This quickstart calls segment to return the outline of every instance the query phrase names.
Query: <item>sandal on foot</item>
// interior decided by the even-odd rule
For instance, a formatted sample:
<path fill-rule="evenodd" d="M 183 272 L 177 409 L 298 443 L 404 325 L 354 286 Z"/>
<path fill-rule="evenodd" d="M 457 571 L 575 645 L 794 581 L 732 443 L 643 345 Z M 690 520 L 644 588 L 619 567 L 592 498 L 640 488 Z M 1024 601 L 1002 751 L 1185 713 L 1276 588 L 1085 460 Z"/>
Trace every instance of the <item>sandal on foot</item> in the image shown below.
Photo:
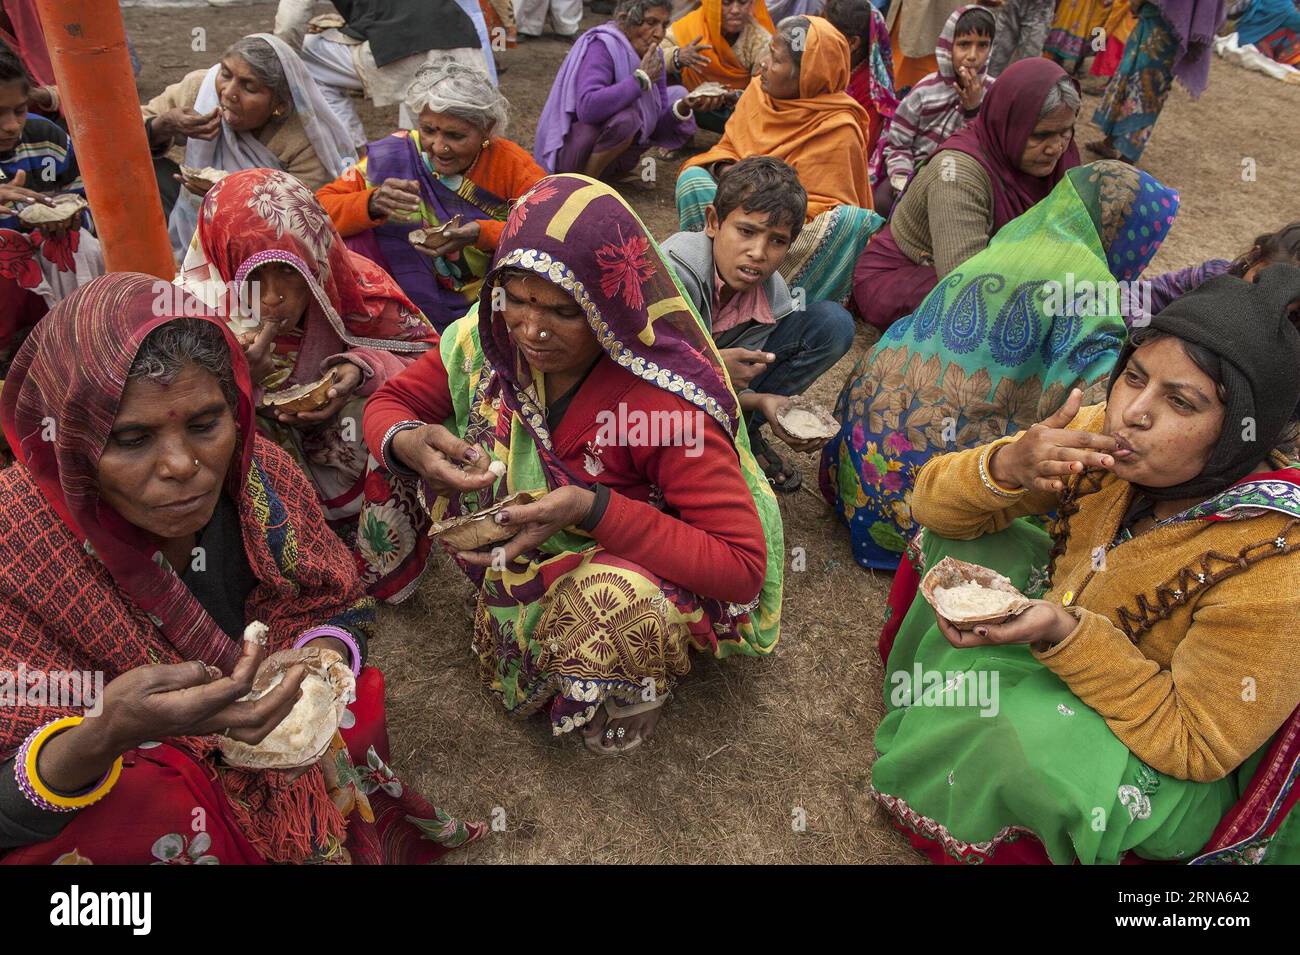
<path fill-rule="evenodd" d="M 795 493 L 802 484 L 802 474 L 799 469 L 783 459 L 761 435 L 751 434 L 751 449 L 756 461 L 775 490 L 782 493 Z"/>
<path fill-rule="evenodd" d="M 607 698 L 603 704 L 606 712 L 606 725 L 600 734 L 594 737 L 583 736 L 584 743 L 589 751 L 604 756 L 615 756 L 628 754 L 638 748 L 645 741 L 639 733 L 629 740 L 624 741 L 624 728 L 620 727 L 616 730 L 608 725 L 612 721 L 632 717 L 653 710 L 661 708 L 671 694 L 665 694 L 652 701 L 629 705 L 623 705 Z"/>

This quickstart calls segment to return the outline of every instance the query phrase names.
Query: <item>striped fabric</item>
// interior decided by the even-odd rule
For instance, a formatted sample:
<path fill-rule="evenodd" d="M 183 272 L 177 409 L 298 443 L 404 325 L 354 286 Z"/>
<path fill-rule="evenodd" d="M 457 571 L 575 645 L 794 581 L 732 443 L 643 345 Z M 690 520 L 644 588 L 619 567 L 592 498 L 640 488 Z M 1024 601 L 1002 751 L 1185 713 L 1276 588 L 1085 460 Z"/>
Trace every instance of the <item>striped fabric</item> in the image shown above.
<path fill-rule="evenodd" d="M 9 182 L 21 171 L 25 172 L 24 187 L 43 193 L 59 193 L 74 192 L 84 195 L 84 188 L 75 157 L 72 143 L 66 132 L 55 123 L 38 116 L 28 116 L 19 142 L 12 152 L 0 156 L 0 170 L 3 174 L 3 181 Z M 0 217 L 0 228 L 17 229 L 20 223 L 16 214 Z"/>
<path fill-rule="evenodd" d="M 950 16 L 936 45 L 935 57 L 938 69 L 915 84 L 899 105 L 893 117 L 883 155 L 886 175 L 890 178 L 904 177 L 910 180 L 917 170 L 939 147 L 941 143 L 964 126 L 967 121 L 963 111 L 952 59 L 952 50 L 956 25 L 961 16 L 974 6 L 961 6 Z M 985 97 L 995 81 L 983 71 L 981 75 Z"/>

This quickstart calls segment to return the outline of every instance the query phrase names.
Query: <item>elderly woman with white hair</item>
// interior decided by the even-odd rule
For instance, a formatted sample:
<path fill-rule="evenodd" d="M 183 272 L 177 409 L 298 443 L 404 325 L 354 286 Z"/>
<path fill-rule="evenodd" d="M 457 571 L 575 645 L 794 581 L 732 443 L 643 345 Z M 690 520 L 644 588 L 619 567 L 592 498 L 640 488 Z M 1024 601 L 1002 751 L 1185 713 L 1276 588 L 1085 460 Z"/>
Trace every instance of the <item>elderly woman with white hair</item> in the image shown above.
<path fill-rule="evenodd" d="M 421 70 L 407 92 L 406 105 L 418 124 L 368 144 L 366 157 L 317 192 L 317 197 L 350 247 L 383 266 L 439 331 L 464 314 L 475 300 L 494 253 L 511 204 L 545 175 L 526 150 L 504 137 L 509 104 L 483 72 L 446 58 Z M 408 238 L 415 228 L 429 230 L 445 226 L 440 235 L 420 246 Z"/>

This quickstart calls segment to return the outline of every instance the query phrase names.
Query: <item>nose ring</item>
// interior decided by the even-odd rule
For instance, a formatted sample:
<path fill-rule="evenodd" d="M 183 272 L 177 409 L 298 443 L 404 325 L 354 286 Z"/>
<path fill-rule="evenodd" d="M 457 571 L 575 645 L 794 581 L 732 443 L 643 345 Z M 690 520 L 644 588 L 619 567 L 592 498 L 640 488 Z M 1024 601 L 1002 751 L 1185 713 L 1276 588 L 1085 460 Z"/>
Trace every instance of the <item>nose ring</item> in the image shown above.
<path fill-rule="evenodd" d="M 1150 424 L 1150 418 L 1149 414 L 1144 414 L 1140 420 L 1139 424 L 1143 427 L 1148 427 Z"/>
<path fill-rule="evenodd" d="M 540 330 L 538 336 L 540 340 L 545 340 L 549 338 L 550 334 L 547 330 Z"/>

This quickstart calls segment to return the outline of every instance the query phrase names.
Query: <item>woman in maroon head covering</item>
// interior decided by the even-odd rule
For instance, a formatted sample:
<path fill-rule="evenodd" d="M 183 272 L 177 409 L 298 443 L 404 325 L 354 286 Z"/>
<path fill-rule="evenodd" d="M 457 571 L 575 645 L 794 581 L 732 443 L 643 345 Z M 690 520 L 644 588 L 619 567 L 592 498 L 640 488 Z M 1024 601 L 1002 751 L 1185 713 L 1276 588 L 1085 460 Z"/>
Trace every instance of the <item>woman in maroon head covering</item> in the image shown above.
<path fill-rule="evenodd" d="M 1077 84 L 1054 62 L 1035 58 L 1015 62 L 1002 74 L 986 96 L 978 119 L 949 138 L 915 177 L 895 207 L 889 225 L 874 236 L 855 267 L 853 298 L 861 317 L 881 329 L 913 311 L 940 279 L 984 248 L 1001 227 L 1047 196 L 1068 170 L 1080 164 L 1073 131 L 1080 103 Z"/>

